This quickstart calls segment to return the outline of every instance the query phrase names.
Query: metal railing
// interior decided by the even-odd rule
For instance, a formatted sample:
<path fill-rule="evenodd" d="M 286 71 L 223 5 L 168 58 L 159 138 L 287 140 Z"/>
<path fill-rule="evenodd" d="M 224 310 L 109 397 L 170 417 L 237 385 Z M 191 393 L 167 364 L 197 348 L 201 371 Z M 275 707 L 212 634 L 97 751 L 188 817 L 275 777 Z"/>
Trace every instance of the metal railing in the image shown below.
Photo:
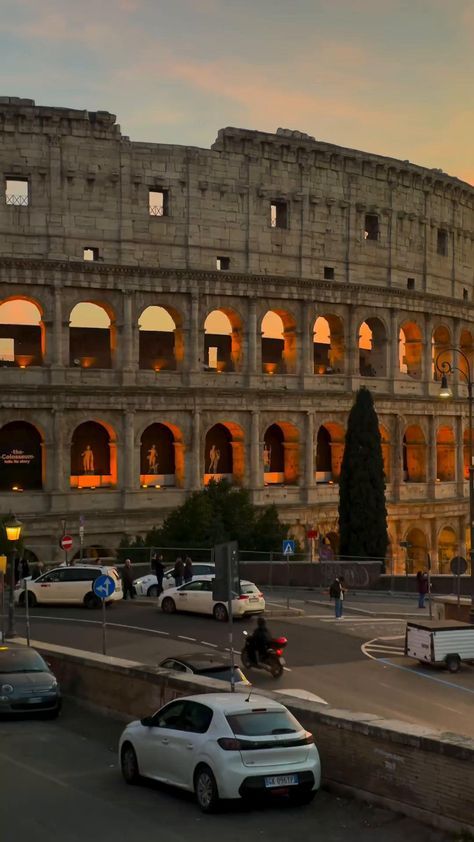
<path fill-rule="evenodd" d="M 14 206 L 24 206 L 22 207 L 28 206 L 29 202 L 28 196 L 22 195 L 6 194 L 6 204 Z"/>

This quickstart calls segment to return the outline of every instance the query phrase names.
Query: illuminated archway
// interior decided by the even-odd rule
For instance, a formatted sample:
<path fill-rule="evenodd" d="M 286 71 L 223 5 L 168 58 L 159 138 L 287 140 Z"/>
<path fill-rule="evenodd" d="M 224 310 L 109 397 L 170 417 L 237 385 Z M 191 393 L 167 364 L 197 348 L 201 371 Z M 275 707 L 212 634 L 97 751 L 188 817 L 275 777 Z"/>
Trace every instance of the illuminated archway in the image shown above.
<path fill-rule="evenodd" d="M 419 325 L 415 322 L 408 321 L 403 323 L 399 332 L 399 368 L 401 373 L 407 375 L 411 378 L 417 380 L 422 380 L 422 354 L 423 350 L 422 333 Z"/>
<path fill-rule="evenodd" d="M 244 436 L 242 428 L 233 422 L 226 421 L 217 423 L 208 430 L 205 440 L 204 465 L 205 463 L 204 484 L 208 484 L 211 479 L 218 480 L 225 479 L 236 484 L 242 484 L 244 477 Z"/>
<path fill-rule="evenodd" d="M 43 489 L 43 445 L 42 436 L 35 426 L 25 421 L 20 420 L 9 422 L 0 428 L 0 491 L 22 491 L 39 490 Z"/>
<path fill-rule="evenodd" d="M 454 481 L 456 477 L 455 442 L 454 432 L 451 427 L 444 426 L 439 428 L 437 435 L 436 445 L 437 467 L 436 479 L 442 482 Z"/>
<path fill-rule="evenodd" d="M 262 319 L 261 332 L 262 372 L 268 374 L 296 373 L 296 324 L 294 318 L 284 310 L 269 310 Z"/>
<path fill-rule="evenodd" d="M 104 422 L 87 421 L 77 426 L 73 433 L 71 443 L 71 470 L 70 483 L 73 488 L 87 488 L 91 489 L 116 485 L 117 481 L 117 467 L 116 436 L 112 428 Z"/>
<path fill-rule="evenodd" d="M 317 435 L 316 458 L 316 479 L 317 483 L 334 483 L 339 481 L 340 474 L 344 449 L 344 442 L 345 434 L 342 426 L 333 422 L 328 422 L 320 426 Z"/>
<path fill-rule="evenodd" d="M 112 367 L 113 357 L 115 349 L 115 327 L 111 319 L 111 315 L 105 305 L 92 302 L 79 302 L 72 310 L 70 315 L 69 340 L 69 365 L 74 367 L 107 369 Z"/>
<path fill-rule="evenodd" d="M 229 309 L 220 308 L 212 311 L 208 314 L 204 324 L 204 369 L 219 373 L 229 371 L 239 370 L 241 366 L 242 346 L 242 328 L 241 321 L 235 312 Z"/>
<path fill-rule="evenodd" d="M 181 319 L 177 311 L 166 309 L 162 306 L 150 305 L 141 314 L 138 321 L 139 333 L 139 368 L 146 370 L 152 369 L 158 372 L 162 370 L 175 370 L 183 358 L 184 352 Z"/>
<path fill-rule="evenodd" d="M 45 330 L 40 307 L 32 300 L 20 298 L 14 298 L 3 302 L 0 306 L 0 367 L 11 367 L 16 366 L 23 369 L 33 366 L 42 366 L 45 349 Z"/>
<path fill-rule="evenodd" d="M 342 321 L 339 317 L 329 314 L 316 318 L 313 328 L 313 347 L 314 373 L 320 375 L 337 373 L 338 374 L 344 372 L 344 330 Z"/>
<path fill-rule="evenodd" d="M 297 428 L 293 424 L 286 422 L 278 422 L 269 426 L 264 435 L 263 454 L 264 480 L 266 485 L 272 485 L 283 484 L 288 485 L 297 483 L 299 476 L 299 437 Z"/>
<path fill-rule="evenodd" d="M 469 362 L 471 370 L 471 376 L 474 376 L 474 346 L 473 335 L 471 331 L 467 329 L 463 329 L 461 332 L 460 341 L 460 346 L 462 351 L 466 356 Z M 468 367 L 465 359 L 460 354 L 456 362 L 465 376 L 460 378 L 460 382 L 465 384 L 469 376 L 468 373 Z"/>
<path fill-rule="evenodd" d="M 426 442 L 422 429 L 417 425 L 411 425 L 406 428 L 403 438 L 403 480 L 406 482 L 426 482 Z"/>
<path fill-rule="evenodd" d="M 421 529 L 414 527 L 407 532 L 405 540 L 408 544 L 406 551 L 406 558 L 405 562 L 406 566 L 406 572 L 410 574 L 416 573 L 419 570 L 426 570 L 427 562 L 428 547 L 426 535 Z"/>
<path fill-rule="evenodd" d="M 389 484 L 391 480 L 391 449 L 390 434 L 386 427 L 380 424 L 379 428 L 381 439 L 381 446 L 384 470 L 385 480 Z"/>
<path fill-rule="evenodd" d="M 387 372 L 386 355 L 386 332 L 385 327 L 381 320 L 377 318 L 368 318 L 360 325 L 358 337 L 359 357 L 359 370 L 362 377 L 386 377 Z"/>
<path fill-rule="evenodd" d="M 438 571 L 442 574 L 447 574 L 451 573 L 450 566 L 451 559 L 460 554 L 459 553 L 459 543 L 455 531 L 452 527 L 446 526 L 440 530 L 438 541 Z"/>
<path fill-rule="evenodd" d="M 173 425 L 157 422 L 148 426 L 143 432 L 140 439 L 140 483 L 143 488 L 152 486 L 158 488 L 177 485 L 181 488 L 184 484 L 184 450 L 181 431 Z"/>
<path fill-rule="evenodd" d="M 463 454 L 464 476 L 464 480 L 469 480 L 470 451 L 469 442 L 469 437 L 470 433 L 469 428 L 465 428 L 463 435 Z M 474 454 L 474 430 L 472 430 L 471 435 L 473 446 L 473 456 Z"/>
<path fill-rule="evenodd" d="M 443 362 L 452 364 L 452 352 L 448 349 L 451 344 L 451 335 L 449 330 L 445 325 L 440 325 L 433 330 L 432 339 L 432 376 L 435 381 L 440 381 L 442 374 L 439 369 Z"/>

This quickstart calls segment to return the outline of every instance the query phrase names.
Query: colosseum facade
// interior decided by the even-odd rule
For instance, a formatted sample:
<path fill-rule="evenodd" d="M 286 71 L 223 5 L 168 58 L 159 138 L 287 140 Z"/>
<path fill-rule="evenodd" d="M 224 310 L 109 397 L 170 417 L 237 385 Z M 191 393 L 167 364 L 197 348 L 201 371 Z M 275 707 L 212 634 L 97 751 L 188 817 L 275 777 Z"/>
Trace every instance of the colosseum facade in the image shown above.
<path fill-rule="evenodd" d="M 86 545 L 116 545 L 122 535 L 142 533 L 215 475 L 248 488 L 256 505 L 274 502 L 302 538 L 308 526 L 327 534 L 337 531 L 338 482 L 347 416 L 357 388 L 367 386 L 373 394 L 380 422 L 386 475 L 391 551 L 395 570 L 404 571 L 406 558 L 399 541 L 410 542 L 408 570 L 430 553 L 434 570 L 445 571 L 453 553 L 467 554 L 468 449 L 467 394 L 462 371 L 452 376 L 453 401 L 440 403 L 436 356 L 451 360 L 454 345 L 473 360 L 473 187 L 438 170 L 317 141 L 303 133 L 278 130 L 275 135 L 235 128 L 221 129 L 211 149 L 133 142 L 122 134 L 113 114 L 36 106 L 32 100 L 0 98 L 0 125 L 4 196 L 0 206 L 1 306 L 0 511 L 14 510 L 26 525 L 35 554 L 50 558 L 64 519 L 75 536 L 81 514 L 86 524 Z"/>

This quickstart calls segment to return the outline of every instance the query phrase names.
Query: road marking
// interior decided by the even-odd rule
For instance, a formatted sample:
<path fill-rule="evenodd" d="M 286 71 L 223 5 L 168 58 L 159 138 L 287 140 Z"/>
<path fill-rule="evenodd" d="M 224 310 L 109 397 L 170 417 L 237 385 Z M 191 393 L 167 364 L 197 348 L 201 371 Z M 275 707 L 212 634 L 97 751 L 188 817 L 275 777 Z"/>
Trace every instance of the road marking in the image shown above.
<path fill-rule="evenodd" d="M 197 639 L 195 638 L 186 636 L 178 635 L 178 639 L 187 641 L 192 642 L 197 642 Z"/>
<path fill-rule="evenodd" d="M 18 768 L 43 778 L 53 783 L 57 786 L 60 786 L 64 788 L 70 788 L 68 784 L 63 780 L 41 771 L 29 764 L 23 763 L 13 758 L 6 754 L 1 753 L 0 756 L 10 764 L 16 765 Z"/>
<path fill-rule="evenodd" d="M 307 615 L 309 614 L 295 616 L 292 620 L 295 619 L 301 620 L 312 619 L 327 619 L 328 617 L 327 612 L 326 614 L 312 615 Z"/>
<path fill-rule="evenodd" d="M 217 644 L 215 644 L 208 642 L 204 641 L 200 641 L 200 644 L 214 648 L 219 648 Z"/>
<path fill-rule="evenodd" d="M 372 651 L 382 650 L 389 653 L 391 652 L 398 653 L 400 652 L 405 653 L 404 648 L 395 646 L 374 644 L 368 647 Z"/>
<path fill-rule="evenodd" d="M 413 675 L 430 680 L 461 691 L 469 693 L 470 695 L 474 695 L 474 690 L 437 677 L 423 672 L 420 672 L 415 669 L 404 666 L 400 664 L 395 664 L 387 659 L 377 659 L 378 662 L 385 664 L 394 668 L 408 672 Z"/>
<path fill-rule="evenodd" d="M 363 623 L 367 624 L 378 623 L 393 623 L 397 622 L 397 618 L 384 618 L 362 617 L 349 617 L 345 616 L 341 619 L 346 623 Z M 341 621 L 334 617 L 332 618 L 327 618 L 322 620 L 322 622 L 328 622 L 332 623 Z M 398 622 L 404 622 L 401 618 Z"/>

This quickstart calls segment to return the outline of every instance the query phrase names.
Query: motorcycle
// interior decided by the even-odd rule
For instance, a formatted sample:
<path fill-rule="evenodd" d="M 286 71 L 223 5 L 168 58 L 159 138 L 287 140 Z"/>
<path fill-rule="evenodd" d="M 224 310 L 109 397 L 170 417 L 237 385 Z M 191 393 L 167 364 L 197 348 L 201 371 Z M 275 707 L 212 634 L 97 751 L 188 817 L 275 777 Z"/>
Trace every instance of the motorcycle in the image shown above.
<path fill-rule="evenodd" d="M 249 643 L 248 632 L 244 630 L 245 643 L 241 653 L 241 659 L 243 666 L 247 669 L 261 669 L 270 673 L 274 678 L 278 678 L 282 675 L 286 661 L 283 657 L 283 651 L 286 646 L 288 641 L 285 637 L 271 638 L 269 647 L 263 660 L 257 657 L 257 662 L 255 663 L 252 658 L 249 649 Z"/>

